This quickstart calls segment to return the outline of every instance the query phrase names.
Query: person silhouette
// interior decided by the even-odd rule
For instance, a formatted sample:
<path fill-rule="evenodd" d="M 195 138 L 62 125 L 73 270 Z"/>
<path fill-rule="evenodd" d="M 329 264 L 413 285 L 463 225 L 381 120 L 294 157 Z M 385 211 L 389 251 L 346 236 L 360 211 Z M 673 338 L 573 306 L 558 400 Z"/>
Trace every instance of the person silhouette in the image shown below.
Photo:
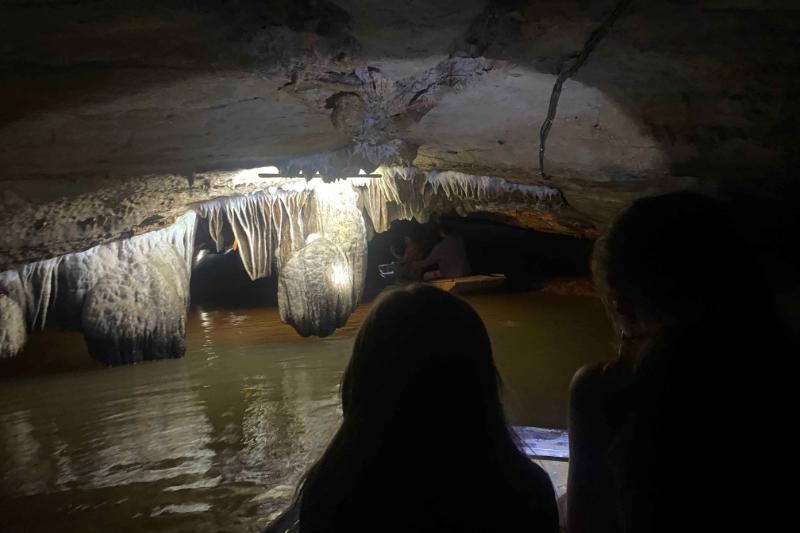
<path fill-rule="evenodd" d="M 384 293 L 373 306 L 359 331 L 341 386 L 343 421 L 321 458 L 308 470 L 291 507 L 265 531 L 272 533 L 289 531 L 306 532 L 500 532 L 531 531 L 550 533 L 558 531 L 558 514 L 553 487 L 546 473 L 520 451 L 506 421 L 500 398 L 500 383 L 486 329 L 476 312 L 461 299 L 431 286 L 415 284 Z"/>
<path fill-rule="evenodd" d="M 596 243 L 593 260 L 595 283 L 621 338 L 619 357 L 607 363 L 582 368 L 572 379 L 569 414 L 570 460 L 567 496 L 567 528 L 570 533 L 720 531 L 758 521 L 762 514 L 753 491 L 759 483 L 752 471 L 737 466 L 742 421 L 764 420 L 780 401 L 773 393 L 745 394 L 743 390 L 761 390 L 770 380 L 768 366 L 757 364 L 755 354 L 780 355 L 786 345 L 760 270 L 723 204 L 698 193 L 680 192 L 637 200 L 615 220 L 606 236 Z"/>

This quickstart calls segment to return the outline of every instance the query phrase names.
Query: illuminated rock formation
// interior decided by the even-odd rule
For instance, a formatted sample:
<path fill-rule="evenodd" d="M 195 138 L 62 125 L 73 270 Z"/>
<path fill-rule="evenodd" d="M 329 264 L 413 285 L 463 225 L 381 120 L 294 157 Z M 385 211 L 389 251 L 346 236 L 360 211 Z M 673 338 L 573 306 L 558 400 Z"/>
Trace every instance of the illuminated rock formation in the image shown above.
<path fill-rule="evenodd" d="M 96 359 L 107 364 L 116 366 L 150 360 L 181 357 L 185 351 L 185 329 L 188 274 L 182 258 L 172 246 L 161 244 L 153 247 L 149 254 L 136 257 L 134 261 L 102 277 L 87 293 L 83 306 L 81 323 L 90 354 Z"/>
<path fill-rule="evenodd" d="M 773 194 L 767 186 L 793 176 L 798 160 L 794 130 L 800 114 L 797 76 L 800 54 L 797 33 L 800 10 L 792 0 L 739 0 L 632 2 L 587 57 L 581 52 L 618 2 L 555 1 L 423 0 L 418 2 L 335 0 L 301 2 L 237 0 L 235 10 L 221 2 L 130 2 L 99 10 L 91 1 L 0 2 L 0 20 L 5 31 L 0 63 L 8 66 L 0 86 L 5 112 L 0 115 L 0 229 L 0 272 L 166 227 L 170 221 L 203 202 L 257 193 L 260 186 L 235 182 L 241 170 L 274 164 L 290 175 L 311 158 L 335 160 L 334 171 L 404 164 L 429 172 L 455 171 L 557 190 L 566 209 L 555 212 L 506 209 L 503 220 L 552 231 L 592 237 L 632 198 L 683 188 L 698 181 L 710 189 L 735 188 L 766 202 L 787 201 L 772 211 L 790 210 L 792 194 Z M 555 82 L 583 55 L 589 59 L 565 82 L 553 108 Z M 539 128 L 550 123 L 548 142 L 542 144 Z M 369 215 L 378 228 L 383 217 L 374 211 Z M 319 165 L 322 175 L 338 175 Z"/>
<path fill-rule="evenodd" d="M 8 296 L 0 293 L 0 359 L 11 357 L 15 356 L 22 348 L 26 340 L 26 333 L 25 318 L 22 310 L 15 300 Z"/>
<path fill-rule="evenodd" d="M 366 274 L 367 246 L 365 222 L 358 206 L 358 195 L 349 182 L 344 180 L 326 183 L 320 178 L 302 179 L 290 180 L 261 180 L 263 191 L 251 195 L 222 199 L 201 205 L 198 212 L 206 219 L 211 237 L 218 251 L 225 249 L 223 226 L 229 225 L 236 241 L 243 266 L 252 280 L 276 274 L 279 280 L 279 305 L 282 319 L 296 328 L 301 335 L 328 335 L 344 323 L 359 302 Z"/>
<path fill-rule="evenodd" d="M 243 265 L 251 280 L 255 280 L 272 275 L 273 266 L 280 267 L 294 250 L 298 249 L 304 244 L 306 231 L 304 223 L 308 194 L 305 190 L 297 191 L 262 191 L 249 195 L 222 199 L 203 204 L 199 209 L 200 215 L 206 218 L 209 226 L 209 233 L 214 241 L 218 252 L 227 247 L 223 240 L 222 226 L 227 222 L 231 227 Z"/>
<path fill-rule="evenodd" d="M 14 270 L 10 270 L 5 272 L 0 272 L 0 294 L 5 294 L 16 302 L 25 316 L 26 299 L 25 292 L 18 271 Z"/>
<path fill-rule="evenodd" d="M 353 279 L 347 259 L 339 246 L 330 240 L 318 234 L 311 234 L 307 240 L 305 245 L 291 256 L 279 274 L 278 293 L 278 301 L 281 319 L 295 328 L 300 335 L 305 336 L 315 335 L 320 336 L 330 335 L 337 328 L 343 326 L 357 303 L 352 297 L 356 289 L 353 284 Z"/>
<path fill-rule="evenodd" d="M 317 232 L 339 248 L 347 261 L 347 274 L 350 279 L 350 313 L 359 302 L 364 287 L 367 261 L 367 241 L 366 228 L 362 214 L 357 205 L 358 196 L 347 181 L 341 180 L 331 184 L 323 184 L 315 189 L 314 197 Z M 326 281 L 337 277 L 326 276 Z M 342 286 L 339 281 L 336 286 Z"/>
<path fill-rule="evenodd" d="M 360 200 L 376 231 L 382 232 L 388 230 L 391 221 L 398 219 L 415 219 L 420 222 L 426 222 L 432 214 L 454 211 L 463 216 L 478 213 L 508 215 L 513 223 L 518 217 L 519 212 L 530 213 L 531 223 L 523 225 L 536 230 L 571 234 L 583 237 L 593 235 L 594 227 L 571 215 L 572 210 L 566 203 L 559 190 L 546 186 L 513 183 L 499 177 L 471 175 L 455 171 L 437 172 L 425 172 L 413 167 L 383 167 L 379 170 L 384 177 L 359 181 Z"/>
<path fill-rule="evenodd" d="M 11 270 L 0 274 L 0 292 L 6 292 L 23 316 L 29 329 L 43 328 L 51 320 L 63 326 L 84 331 L 91 354 L 100 361 L 114 365 L 182 355 L 186 308 L 189 302 L 189 281 L 195 234 L 196 214 L 189 211 L 165 229 L 98 246 L 82 252 L 70 254 L 25 265 L 18 271 Z"/>

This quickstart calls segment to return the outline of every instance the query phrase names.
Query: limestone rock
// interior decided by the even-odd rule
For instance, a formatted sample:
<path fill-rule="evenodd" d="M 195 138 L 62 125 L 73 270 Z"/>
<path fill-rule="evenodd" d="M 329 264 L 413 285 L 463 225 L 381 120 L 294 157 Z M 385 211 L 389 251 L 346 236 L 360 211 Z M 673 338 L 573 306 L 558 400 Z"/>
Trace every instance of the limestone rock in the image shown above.
<path fill-rule="evenodd" d="M 0 293 L 0 359 L 14 357 L 22 348 L 26 341 L 26 329 L 24 313 L 15 300 L 4 294 Z"/>
<path fill-rule="evenodd" d="M 96 359 L 112 366 L 130 364 L 150 360 L 182 357 L 185 351 L 186 297 L 188 287 L 188 275 L 182 260 L 177 253 L 167 245 L 163 245 L 148 256 L 124 269 L 118 269 L 106 275 L 87 294 L 82 313 L 82 327 L 90 353 Z"/>
<path fill-rule="evenodd" d="M 366 228 L 363 216 L 357 205 L 358 196 L 349 183 L 341 180 L 335 183 L 321 185 L 315 192 L 315 202 L 318 231 L 327 239 L 338 246 L 344 254 L 348 264 L 348 272 L 351 278 L 352 295 L 351 299 L 352 311 L 359 302 L 364 286 L 366 274 L 367 260 L 367 249 Z"/>
<path fill-rule="evenodd" d="M 7 295 L 18 304 L 22 311 L 24 317 L 26 301 L 25 291 L 18 271 L 14 270 L 10 270 L 5 272 L 0 272 L 0 294 L 5 294 Z"/>
<path fill-rule="evenodd" d="M 330 240 L 317 234 L 313 234 L 308 237 L 305 246 L 291 256 L 280 272 L 278 286 L 278 304 L 282 321 L 292 325 L 303 337 L 313 335 L 326 336 L 345 324 L 355 304 L 353 300 L 353 277 L 349 269 L 347 258 L 339 246 Z"/>

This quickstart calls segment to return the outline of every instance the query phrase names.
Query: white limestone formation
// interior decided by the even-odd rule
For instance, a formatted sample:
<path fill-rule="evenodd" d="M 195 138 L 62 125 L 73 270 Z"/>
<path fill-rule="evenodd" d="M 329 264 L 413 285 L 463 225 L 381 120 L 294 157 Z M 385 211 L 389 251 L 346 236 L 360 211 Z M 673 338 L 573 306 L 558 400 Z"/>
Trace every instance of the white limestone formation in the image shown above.
<path fill-rule="evenodd" d="M 376 231 L 382 232 L 388 230 L 392 221 L 399 219 L 415 219 L 419 222 L 426 222 L 432 214 L 455 210 L 459 215 L 465 216 L 477 212 L 490 212 L 506 209 L 520 209 L 528 212 L 555 213 L 565 204 L 561 193 L 555 188 L 513 183 L 499 177 L 471 175 L 453 171 L 437 172 L 424 172 L 412 167 L 380 167 L 381 178 L 357 180 L 360 196 L 360 200 Z"/>
<path fill-rule="evenodd" d="M 223 242 L 226 225 L 231 227 L 244 268 L 252 280 L 277 274 L 279 282 L 279 303 L 282 319 L 293 326 L 303 335 L 327 335 L 354 310 L 360 299 L 366 276 L 367 252 L 367 226 L 363 216 L 368 216 L 375 231 L 388 231 L 392 220 L 413 218 L 424 223 L 431 215 L 454 210 L 460 214 L 519 206 L 524 209 L 551 212 L 559 209 L 564 201 L 558 191 L 547 187 L 514 184 L 500 178 L 469 175 L 457 172 L 423 172 L 411 167 L 380 167 L 378 178 L 357 178 L 327 182 L 320 177 L 289 179 L 260 177 L 263 191 L 250 195 L 219 199 L 199 206 L 199 214 L 205 218 L 218 252 L 233 244 Z M 345 261 L 334 276 L 322 265 L 315 262 L 341 256 Z M 351 294 L 333 295 L 347 289 Z M 305 238 L 313 233 L 314 239 Z"/>
<path fill-rule="evenodd" d="M 97 246 L 88 250 L 24 265 L 20 270 L 0 273 L 0 293 L 5 293 L 24 317 L 23 325 L 30 329 L 41 328 L 54 319 L 62 326 L 84 330 L 92 356 L 111 365 L 182 355 L 186 308 L 189 303 L 189 282 L 195 235 L 196 213 L 191 210 L 164 229 Z M 0 334 L 6 333 L 6 326 L 1 326 Z"/>
<path fill-rule="evenodd" d="M 153 246 L 148 255 L 137 257 L 135 261 L 102 277 L 86 296 L 82 312 L 82 327 L 90 353 L 96 359 L 112 366 L 138 363 L 147 360 L 181 357 L 185 351 L 186 297 L 188 274 L 180 256 L 174 248 L 164 243 L 160 243 Z"/>
<path fill-rule="evenodd" d="M 347 259 L 339 246 L 319 234 L 311 234 L 307 240 L 305 246 L 291 256 L 280 273 L 278 283 L 278 301 L 281 319 L 294 327 L 299 334 L 305 337 L 310 335 L 325 336 L 330 335 L 335 329 L 344 325 L 357 302 L 353 301 L 354 289 Z"/>
<path fill-rule="evenodd" d="M 26 333 L 25 318 L 22 310 L 16 301 L 7 295 L 0 293 L 0 359 L 14 357 L 22 348 L 26 341 Z"/>
<path fill-rule="evenodd" d="M 305 191 L 281 191 L 261 192 L 251 195 L 222 199 L 204 204 L 200 207 L 200 214 L 208 220 L 209 232 L 216 245 L 217 251 L 222 251 L 225 247 L 223 240 L 223 226 L 226 221 L 230 225 L 237 243 L 240 256 L 245 269 L 252 280 L 271 276 L 274 262 L 279 268 L 292 252 L 300 248 L 305 240 L 304 213 L 308 196 Z"/>
<path fill-rule="evenodd" d="M 339 181 L 322 185 L 315 190 L 314 199 L 317 231 L 328 240 L 340 248 L 347 262 L 347 274 L 350 278 L 350 283 L 352 294 L 350 299 L 351 305 L 350 312 L 354 310 L 360 299 L 364 287 L 367 263 L 367 247 L 366 228 L 362 214 L 357 205 L 358 196 L 351 185 L 345 181 Z"/>

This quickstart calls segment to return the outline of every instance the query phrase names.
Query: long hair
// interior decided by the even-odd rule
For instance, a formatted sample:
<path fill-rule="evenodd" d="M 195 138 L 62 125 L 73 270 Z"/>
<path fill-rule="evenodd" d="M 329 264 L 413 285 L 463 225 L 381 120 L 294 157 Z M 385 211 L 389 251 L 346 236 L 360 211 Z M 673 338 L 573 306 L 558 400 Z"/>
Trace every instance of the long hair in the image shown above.
<path fill-rule="evenodd" d="M 513 485 L 530 464 L 518 448 L 508 429 L 501 404 L 499 378 L 493 360 L 490 342 L 482 321 L 469 305 L 444 291 L 425 285 L 414 285 L 386 293 L 377 301 L 359 331 L 342 383 L 343 422 L 322 457 L 308 472 L 297 497 L 301 532 L 354 531 L 462 531 L 476 516 L 472 497 L 488 490 L 504 494 L 503 482 Z M 542 507 L 555 504 L 543 501 Z"/>

